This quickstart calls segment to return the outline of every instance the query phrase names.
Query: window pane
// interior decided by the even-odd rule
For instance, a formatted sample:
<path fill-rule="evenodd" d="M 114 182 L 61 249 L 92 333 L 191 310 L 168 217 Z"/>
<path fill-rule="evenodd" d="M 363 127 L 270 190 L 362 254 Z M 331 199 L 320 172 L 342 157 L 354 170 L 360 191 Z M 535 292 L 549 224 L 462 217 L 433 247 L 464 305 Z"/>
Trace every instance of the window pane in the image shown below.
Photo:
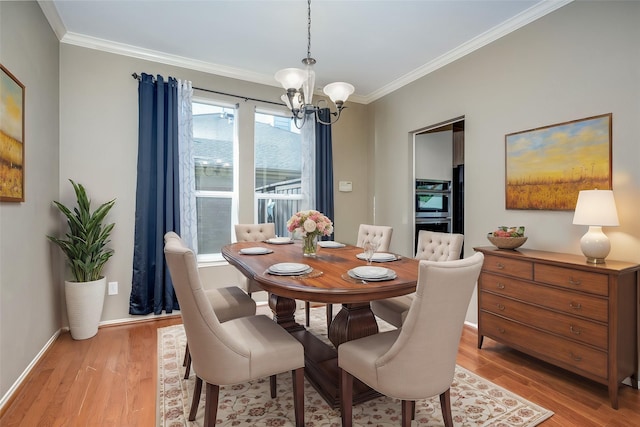
<path fill-rule="evenodd" d="M 194 159 L 195 167 L 196 190 L 215 191 L 233 191 L 233 171 L 234 165 L 233 161 L 234 121 L 234 109 L 225 107 L 193 102 Z"/>
<path fill-rule="evenodd" d="M 255 191 L 257 195 L 257 214 L 258 222 L 275 222 L 277 236 L 287 236 L 286 223 L 291 216 L 300 209 L 301 202 L 299 198 L 301 193 L 301 136 L 298 129 L 293 126 L 290 118 L 268 114 L 256 113 L 255 118 Z M 273 199 L 265 194 L 278 194 Z"/>
<path fill-rule="evenodd" d="M 275 224 L 277 236 L 285 236 L 289 235 L 286 225 L 287 222 L 292 215 L 300 210 L 301 200 L 284 200 L 262 199 L 258 199 L 258 223 L 270 222 Z"/>
<path fill-rule="evenodd" d="M 207 254 L 220 253 L 223 246 L 231 243 L 232 205 L 232 198 L 198 197 L 196 201 L 197 210 L 198 250 L 198 254 Z"/>

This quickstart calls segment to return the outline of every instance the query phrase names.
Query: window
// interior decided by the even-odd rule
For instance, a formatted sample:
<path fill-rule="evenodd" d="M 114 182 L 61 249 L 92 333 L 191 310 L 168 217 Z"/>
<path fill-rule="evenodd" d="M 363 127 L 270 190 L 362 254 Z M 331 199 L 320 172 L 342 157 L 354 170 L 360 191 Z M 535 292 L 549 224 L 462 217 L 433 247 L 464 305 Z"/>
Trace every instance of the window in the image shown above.
<path fill-rule="evenodd" d="M 255 173 L 256 219 L 258 223 L 269 222 L 275 223 L 276 234 L 280 236 L 289 235 L 285 224 L 291 216 L 300 209 L 302 199 L 301 184 L 302 159 L 301 152 L 302 145 L 300 131 L 293 126 L 292 120 L 288 117 L 262 112 L 255 112 L 255 140 L 254 147 Z"/>
<path fill-rule="evenodd" d="M 235 109 L 225 106 L 193 102 L 193 131 L 194 147 L 195 187 L 197 218 L 198 255 L 200 259 L 217 259 L 222 247 L 231 242 L 232 224 L 237 223 L 237 192 L 236 187 L 237 179 L 235 131 Z"/>

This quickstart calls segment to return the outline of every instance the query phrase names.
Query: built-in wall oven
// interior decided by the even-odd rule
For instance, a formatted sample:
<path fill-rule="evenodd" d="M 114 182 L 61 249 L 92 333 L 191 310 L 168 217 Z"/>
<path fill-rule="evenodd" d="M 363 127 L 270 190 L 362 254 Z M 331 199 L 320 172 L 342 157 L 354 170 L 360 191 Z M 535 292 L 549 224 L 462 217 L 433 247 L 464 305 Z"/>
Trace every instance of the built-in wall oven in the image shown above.
<path fill-rule="evenodd" d="M 417 179 L 415 185 L 415 235 L 416 249 L 419 230 L 425 230 L 449 233 L 451 232 L 451 181 L 424 179 Z"/>

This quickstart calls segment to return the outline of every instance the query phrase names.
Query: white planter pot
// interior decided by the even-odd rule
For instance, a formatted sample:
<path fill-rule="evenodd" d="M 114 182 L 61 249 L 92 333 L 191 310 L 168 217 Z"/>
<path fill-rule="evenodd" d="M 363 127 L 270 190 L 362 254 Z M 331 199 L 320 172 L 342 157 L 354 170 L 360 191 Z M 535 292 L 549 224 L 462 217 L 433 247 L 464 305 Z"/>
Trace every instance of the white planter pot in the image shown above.
<path fill-rule="evenodd" d="M 106 284 L 106 278 L 104 277 L 98 280 L 90 282 L 73 282 L 65 281 L 65 295 L 70 331 L 73 339 L 80 340 L 91 338 L 97 334 L 99 322 L 102 314 Z"/>

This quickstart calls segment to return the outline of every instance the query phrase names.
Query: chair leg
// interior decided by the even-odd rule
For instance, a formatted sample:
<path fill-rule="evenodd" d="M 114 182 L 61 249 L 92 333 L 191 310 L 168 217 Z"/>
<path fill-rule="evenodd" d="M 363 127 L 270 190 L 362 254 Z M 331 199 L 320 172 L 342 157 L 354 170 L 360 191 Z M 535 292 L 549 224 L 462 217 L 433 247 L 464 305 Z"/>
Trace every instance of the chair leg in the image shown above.
<path fill-rule="evenodd" d="M 184 379 L 188 379 L 190 375 L 191 362 L 191 358 L 190 353 L 188 347 L 188 343 L 187 346 L 185 350 L 185 359 L 184 363 L 186 368 L 185 369 Z"/>
<path fill-rule="evenodd" d="M 328 331 L 333 318 L 333 305 L 332 303 L 328 303 L 326 306 L 326 313 L 327 331 Z"/>
<path fill-rule="evenodd" d="M 206 386 L 206 391 L 204 423 L 204 427 L 214 427 L 216 423 L 218 402 L 219 394 L 219 386 L 207 383 Z"/>
<path fill-rule="evenodd" d="M 272 399 L 276 397 L 277 393 L 277 377 L 276 375 L 272 375 L 271 377 L 270 375 L 270 391 L 271 397 Z"/>
<path fill-rule="evenodd" d="M 451 411 L 450 396 L 450 389 L 447 389 L 446 391 L 440 394 L 440 398 L 441 408 L 443 416 L 445 427 L 453 427 L 453 423 Z"/>
<path fill-rule="evenodd" d="M 185 353 L 183 363 L 183 367 L 185 367 L 187 366 L 187 362 L 190 355 L 189 350 L 188 342 L 187 341 L 185 348 Z"/>
<path fill-rule="evenodd" d="M 340 368 L 340 385 L 341 403 L 341 407 L 342 427 L 352 427 L 352 406 L 353 384 L 353 377 L 350 373 L 345 370 Z"/>
<path fill-rule="evenodd" d="M 191 407 L 188 419 L 190 421 L 194 421 L 196 417 L 200 399 L 202 387 L 202 379 L 196 375 L 196 378 L 192 400 Z"/>
<path fill-rule="evenodd" d="M 306 301 L 305 304 L 305 324 L 308 328 L 310 325 L 310 302 Z"/>
<path fill-rule="evenodd" d="M 408 400 L 402 400 L 401 404 L 402 418 L 402 427 L 410 427 L 412 419 L 413 419 L 414 401 Z"/>
<path fill-rule="evenodd" d="M 296 427 L 304 427 L 304 368 L 299 368 L 292 371 L 293 388 L 294 400 L 294 407 L 295 421 Z"/>

